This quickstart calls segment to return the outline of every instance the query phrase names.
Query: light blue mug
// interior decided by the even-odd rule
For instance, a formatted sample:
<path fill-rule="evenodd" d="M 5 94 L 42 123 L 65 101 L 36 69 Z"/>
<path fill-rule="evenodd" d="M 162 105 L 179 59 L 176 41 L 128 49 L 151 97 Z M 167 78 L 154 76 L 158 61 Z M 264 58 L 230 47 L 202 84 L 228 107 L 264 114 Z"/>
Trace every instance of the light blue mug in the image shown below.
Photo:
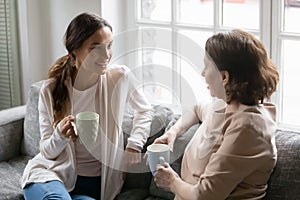
<path fill-rule="evenodd" d="M 147 147 L 147 157 L 149 166 L 153 176 L 156 171 L 157 165 L 159 164 L 163 165 L 165 162 L 169 163 L 170 161 L 170 149 L 168 145 L 166 144 L 152 144 Z"/>

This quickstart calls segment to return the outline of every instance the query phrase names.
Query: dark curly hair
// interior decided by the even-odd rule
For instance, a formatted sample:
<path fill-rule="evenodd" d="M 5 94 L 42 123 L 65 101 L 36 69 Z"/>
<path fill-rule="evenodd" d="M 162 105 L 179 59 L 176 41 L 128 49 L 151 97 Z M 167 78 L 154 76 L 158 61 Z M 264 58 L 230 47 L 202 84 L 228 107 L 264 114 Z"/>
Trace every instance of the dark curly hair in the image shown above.
<path fill-rule="evenodd" d="M 265 48 L 262 42 L 249 33 L 238 29 L 236 29 L 229 32 L 222 33 L 218 33 L 209 38 L 206 43 L 205 49 L 208 56 L 215 64 L 219 71 L 228 71 L 229 75 L 229 81 L 225 86 L 227 104 L 235 100 L 246 105 L 255 105 L 259 103 L 262 103 L 265 98 L 269 98 L 276 89 L 277 84 L 279 80 L 279 74 L 276 67 L 268 56 Z"/>

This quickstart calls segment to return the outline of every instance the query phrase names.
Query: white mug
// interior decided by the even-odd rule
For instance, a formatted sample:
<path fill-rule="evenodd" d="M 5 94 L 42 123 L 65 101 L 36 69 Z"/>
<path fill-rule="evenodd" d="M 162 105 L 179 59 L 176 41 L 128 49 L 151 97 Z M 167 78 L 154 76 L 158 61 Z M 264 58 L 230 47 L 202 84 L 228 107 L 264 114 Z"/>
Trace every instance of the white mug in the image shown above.
<path fill-rule="evenodd" d="M 166 144 L 152 144 L 147 147 L 147 152 L 148 163 L 153 176 L 156 171 L 157 165 L 159 164 L 163 165 L 165 161 L 166 162 L 169 163 L 170 161 L 170 149 L 168 145 Z"/>
<path fill-rule="evenodd" d="M 99 123 L 99 114 L 98 114 L 94 112 L 81 112 L 75 115 L 75 123 L 72 122 L 73 128 L 74 126 L 75 133 L 79 138 L 81 143 L 82 143 L 85 145 L 90 145 L 96 142 L 97 137 L 98 133 Z"/>

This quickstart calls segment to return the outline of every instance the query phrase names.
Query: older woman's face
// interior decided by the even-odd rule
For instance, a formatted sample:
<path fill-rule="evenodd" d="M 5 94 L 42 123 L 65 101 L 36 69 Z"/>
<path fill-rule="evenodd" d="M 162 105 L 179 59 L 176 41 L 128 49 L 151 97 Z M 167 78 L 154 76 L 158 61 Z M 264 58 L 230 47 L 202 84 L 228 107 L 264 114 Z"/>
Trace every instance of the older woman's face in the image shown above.
<path fill-rule="evenodd" d="M 219 71 L 212 60 L 207 57 L 207 55 L 205 55 L 204 59 L 204 63 L 205 67 L 202 72 L 201 74 L 205 79 L 206 82 L 208 86 L 207 87 L 210 91 L 211 96 L 223 99 L 225 100 L 225 89 L 223 83 L 223 76 L 222 72 Z"/>
<path fill-rule="evenodd" d="M 77 68 L 83 67 L 86 71 L 88 71 L 92 73 L 103 74 L 106 72 L 108 64 L 112 56 L 111 50 L 112 40 L 112 33 L 110 29 L 110 28 L 106 26 L 100 29 L 99 29 L 85 41 L 79 49 L 77 49 L 74 53 L 76 57 L 76 64 Z"/>

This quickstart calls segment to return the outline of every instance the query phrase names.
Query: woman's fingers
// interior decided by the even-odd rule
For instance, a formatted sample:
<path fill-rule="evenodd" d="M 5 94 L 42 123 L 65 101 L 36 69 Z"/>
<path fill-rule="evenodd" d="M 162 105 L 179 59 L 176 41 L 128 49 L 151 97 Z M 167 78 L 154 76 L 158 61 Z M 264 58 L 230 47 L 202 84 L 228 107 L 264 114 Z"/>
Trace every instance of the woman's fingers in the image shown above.
<path fill-rule="evenodd" d="M 60 131 L 65 137 L 75 139 L 77 137 L 75 133 L 74 128 L 72 124 L 73 121 L 74 123 L 74 117 L 71 115 L 70 115 L 66 117 L 62 120 L 61 119 L 60 127 Z"/>
<path fill-rule="evenodd" d="M 163 136 L 161 137 L 156 139 L 153 143 L 158 144 L 167 144 L 169 147 L 171 151 L 173 151 L 174 141 L 172 138 L 169 138 L 165 136 Z"/>
<path fill-rule="evenodd" d="M 171 181 L 170 176 L 170 172 L 168 171 L 169 165 L 167 162 L 166 165 L 158 165 L 157 170 L 154 177 L 154 180 L 157 186 L 162 188 L 167 189 Z"/>
<path fill-rule="evenodd" d="M 166 189 L 164 190 L 169 190 L 171 189 L 171 185 L 174 183 L 175 179 L 175 177 L 178 177 L 178 174 L 172 169 L 168 163 L 164 163 L 163 165 L 158 165 L 157 170 L 154 176 L 154 180 L 157 186 Z"/>
<path fill-rule="evenodd" d="M 61 132 L 65 132 L 70 121 L 70 117 L 68 116 L 64 118 L 63 118 L 60 123 L 60 130 Z"/>
<path fill-rule="evenodd" d="M 70 122 L 65 120 L 66 121 L 62 121 L 60 127 L 60 132 L 64 135 L 66 135 L 68 130 L 70 127 Z"/>
<path fill-rule="evenodd" d="M 172 142 L 171 140 L 168 144 L 169 147 L 171 152 L 173 152 L 174 140 Z"/>
<path fill-rule="evenodd" d="M 168 144 L 168 140 L 166 136 L 164 135 L 163 135 L 160 137 L 155 139 L 153 143 L 158 144 Z"/>
<path fill-rule="evenodd" d="M 71 130 L 69 129 L 67 129 L 65 136 L 66 137 L 72 136 L 71 135 Z"/>

